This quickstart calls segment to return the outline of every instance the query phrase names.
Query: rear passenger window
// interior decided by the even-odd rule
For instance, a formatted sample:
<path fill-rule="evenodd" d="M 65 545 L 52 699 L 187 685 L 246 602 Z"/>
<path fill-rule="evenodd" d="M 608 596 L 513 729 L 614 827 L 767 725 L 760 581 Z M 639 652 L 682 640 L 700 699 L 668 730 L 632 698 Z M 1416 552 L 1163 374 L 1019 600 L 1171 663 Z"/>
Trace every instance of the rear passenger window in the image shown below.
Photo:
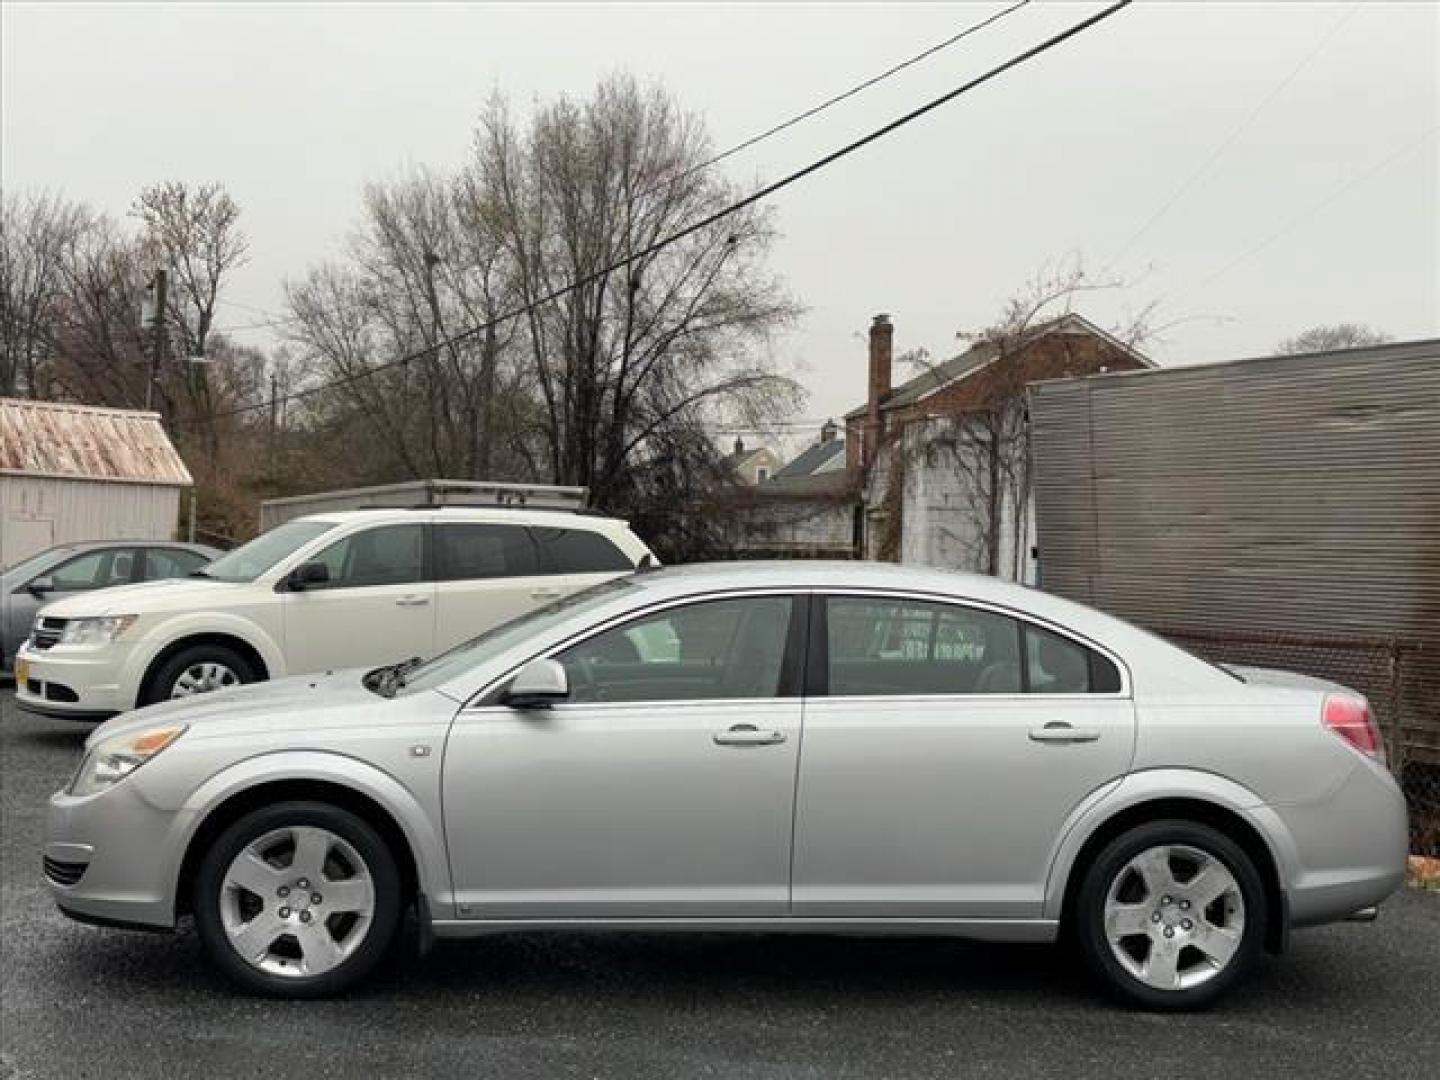
<path fill-rule="evenodd" d="M 983 694 L 1021 693 L 1020 630 L 1015 619 L 980 609 L 910 600 L 834 597 L 828 601 L 828 636 L 829 694 L 836 695 Z"/>
<path fill-rule="evenodd" d="M 528 529 L 517 525 L 442 523 L 435 527 L 436 578 L 441 581 L 530 576 L 540 574 L 538 552 Z"/>
<path fill-rule="evenodd" d="M 1120 670 L 1107 658 L 1073 640 L 1003 614 L 969 606 L 903 599 L 835 596 L 827 600 L 828 693 L 834 695 L 1039 694 L 1115 693 L 1121 690 Z"/>
<path fill-rule="evenodd" d="M 1027 671 L 1030 692 L 1071 694 L 1088 693 L 1114 693 L 1122 689 L 1118 668 L 1105 657 L 1069 639 L 1032 625 L 1026 625 L 1025 632 Z"/>
<path fill-rule="evenodd" d="M 549 573 L 577 574 L 634 570 L 634 564 L 612 541 L 599 533 L 583 530 L 542 527 L 530 529 L 542 553 L 542 563 Z"/>

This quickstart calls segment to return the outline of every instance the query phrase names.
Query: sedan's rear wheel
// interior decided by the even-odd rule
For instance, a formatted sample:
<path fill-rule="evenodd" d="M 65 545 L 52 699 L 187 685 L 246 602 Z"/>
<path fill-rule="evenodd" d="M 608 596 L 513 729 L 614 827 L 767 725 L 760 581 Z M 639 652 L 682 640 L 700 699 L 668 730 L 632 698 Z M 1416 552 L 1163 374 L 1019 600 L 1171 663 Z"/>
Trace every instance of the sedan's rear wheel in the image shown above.
<path fill-rule="evenodd" d="M 1121 835 L 1104 848 L 1085 873 L 1075 907 L 1077 939 L 1092 969 L 1114 990 L 1133 1003 L 1159 1009 L 1197 1008 L 1211 1002 L 1243 975 L 1259 953 L 1265 934 L 1265 900 L 1262 883 L 1250 857 L 1231 838 L 1208 826 L 1186 821 L 1163 821 L 1144 825 Z"/>
<path fill-rule="evenodd" d="M 362 978 L 384 954 L 394 936 L 400 913 L 400 883 L 395 861 L 384 840 L 363 820 L 347 811 L 322 803 L 292 802 L 254 811 L 227 829 L 205 855 L 197 875 L 194 905 L 197 928 L 211 959 L 232 978 L 251 991 L 282 996 L 312 997 L 335 993 Z"/>

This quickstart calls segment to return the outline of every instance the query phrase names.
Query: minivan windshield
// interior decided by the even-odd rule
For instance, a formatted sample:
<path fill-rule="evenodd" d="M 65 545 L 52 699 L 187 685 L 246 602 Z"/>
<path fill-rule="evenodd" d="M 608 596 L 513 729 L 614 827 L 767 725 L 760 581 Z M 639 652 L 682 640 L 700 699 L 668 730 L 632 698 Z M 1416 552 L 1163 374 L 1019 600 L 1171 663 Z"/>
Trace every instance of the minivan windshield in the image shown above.
<path fill-rule="evenodd" d="M 628 578 L 617 578 L 596 585 L 500 624 L 405 673 L 400 691 L 405 693 L 436 687 L 463 673 L 491 660 L 532 637 L 538 636 L 573 616 L 608 603 L 619 593 L 636 587 Z"/>
<path fill-rule="evenodd" d="M 306 544 L 335 527 L 335 523 L 310 520 L 296 520 L 279 525 L 246 544 L 228 553 L 196 572 L 193 576 L 228 582 L 251 582 Z"/>

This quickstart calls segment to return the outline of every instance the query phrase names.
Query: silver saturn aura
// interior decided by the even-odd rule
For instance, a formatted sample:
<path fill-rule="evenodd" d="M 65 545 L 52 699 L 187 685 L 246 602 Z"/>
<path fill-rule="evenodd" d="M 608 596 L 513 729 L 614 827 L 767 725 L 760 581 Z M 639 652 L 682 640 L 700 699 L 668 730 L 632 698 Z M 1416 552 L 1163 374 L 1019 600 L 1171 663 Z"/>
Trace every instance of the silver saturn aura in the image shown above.
<path fill-rule="evenodd" d="M 72 781 L 51 799 L 43 867 L 60 909 L 82 922 L 163 929 L 190 915 L 213 963 L 250 991 L 307 998 L 335 992 L 363 977 L 391 945 L 407 907 L 419 916 L 423 940 L 545 928 L 939 934 L 1017 943 L 1071 938 L 1100 980 L 1128 1001 L 1157 1009 L 1203 1006 L 1237 981 L 1263 949 L 1282 950 L 1291 929 L 1372 914 L 1404 878 L 1407 815 L 1364 698 L 1338 685 L 1278 672 L 1213 666 L 1131 625 L 1054 596 L 982 577 L 869 563 L 754 563 L 668 568 L 611 581 L 500 626 L 432 660 L 260 684 L 129 712 L 95 730 Z"/>

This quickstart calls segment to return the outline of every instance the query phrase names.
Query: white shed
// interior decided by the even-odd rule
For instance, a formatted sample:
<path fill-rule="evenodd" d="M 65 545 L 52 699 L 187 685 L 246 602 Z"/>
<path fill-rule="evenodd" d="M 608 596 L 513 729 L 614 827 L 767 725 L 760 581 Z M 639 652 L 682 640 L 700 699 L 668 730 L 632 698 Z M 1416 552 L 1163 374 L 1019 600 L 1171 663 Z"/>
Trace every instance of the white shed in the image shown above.
<path fill-rule="evenodd" d="M 0 566 L 10 565 L 54 544 L 109 539 L 169 539 L 175 536 L 179 522 L 181 491 L 192 485 L 192 477 L 164 431 L 157 413 L 58 403 L 0 398 Z"/>

